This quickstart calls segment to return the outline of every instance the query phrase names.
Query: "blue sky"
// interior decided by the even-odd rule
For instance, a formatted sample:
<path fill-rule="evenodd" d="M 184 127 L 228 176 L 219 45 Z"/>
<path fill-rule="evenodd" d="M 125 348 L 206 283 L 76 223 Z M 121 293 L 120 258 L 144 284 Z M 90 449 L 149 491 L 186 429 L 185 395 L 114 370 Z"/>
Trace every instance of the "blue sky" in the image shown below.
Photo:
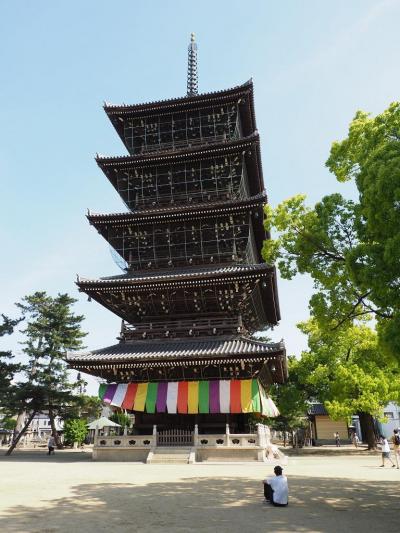
<path fill-rule="evenodd" d="M 352 184 L 339 185 L 324 166 L 332 141 L 345 137 L 349 122 L 358 108 L 377 114 L 399 97 L 400 7 L 399 0 L 255 0 L 183 1 L 93 0 L 60 2 L 20 0 L 16 2 L 0 2 L 0 169 L 1 189 L 0 234 L 2 246 L 0 312 L 14 316 L 14 303 L 26 294 L 42 289 L 52 294 L 67 292 L 79 299 L 75 311 L 86 315 L 87 347 L 97 348 L 113 344 L 120 326 L 120 319 L 76 291 L 75 274 L 92 277 L 118 273 L 107 244 L 85 220 L 86 208 L 99 212 L 124 211 L 122 202 L 93 160 L 94 154 L 122 155 L 126 151 L 102 109 L 102 102 L 135 103 L 184 95 L 186 90 L 186 56 L 190 31 L 196 32 L 199 50 L 199 90 L 205 92 L 231 87 L 254 77 L 257 124 L 261 135 L 264 175 L 269 201 L 274 205 L 293 194 L 306 193 L 310 204 L 335 190 L 354 196 Z M 271 333 L 274 339 L 284 338 L 289 352 L 299 354 L 306 341 L 296 329 L 296 323 L 307 317 L 311 282 L 302 276 L 291 282 L 279 282 L 282 324 Z M 17 338 L 2 341 L 19 352 Z"/>

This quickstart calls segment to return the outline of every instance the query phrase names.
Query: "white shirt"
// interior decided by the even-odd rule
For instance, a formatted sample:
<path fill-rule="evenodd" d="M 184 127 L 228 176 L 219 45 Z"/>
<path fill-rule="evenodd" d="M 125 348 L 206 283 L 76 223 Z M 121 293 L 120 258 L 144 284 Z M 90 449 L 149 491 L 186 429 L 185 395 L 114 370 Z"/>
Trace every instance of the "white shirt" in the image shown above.
<path fill-rule="evenodd" d="M 386 438 L 381 440 L 382 453 L 390 453 L 390 446 Z"/>
<path fill-rule="evenodd" d="M 51 436 L 48 440 L 48 447 L 54 447 L 55 445 L 55 441 L 54 437 Z"/>
<path fill-rule="evenodd" d="M 269 484 L 274 492 L 273 497 L 274 502 L 279 504 L 286 505 L 288 502 L 288 484 L 286 476 L 280 475 L 279 476 L 275 476 L 267 478 L 265 482 Z"/>

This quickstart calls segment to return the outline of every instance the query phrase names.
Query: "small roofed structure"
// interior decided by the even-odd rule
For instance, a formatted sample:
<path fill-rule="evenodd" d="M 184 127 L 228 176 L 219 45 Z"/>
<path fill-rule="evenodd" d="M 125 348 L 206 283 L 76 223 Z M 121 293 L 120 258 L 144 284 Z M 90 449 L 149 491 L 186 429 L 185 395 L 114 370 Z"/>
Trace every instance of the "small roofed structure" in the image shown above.
<path fill-rule="evenodd" d="M 345 419 L 333 420 L 329 415 L 325 407 L 322 403 L 314 403 L 309 406 L 307 413 L 312 426 L 312 439 L 318 444 L 335 444 L 335 434 L 338 432 L 341 442 L 348 442 L 349 438 L 349 434 L 347 421 Z"/>
<path fill-rule="evenodd" d="M 88 424 L 88 429 L 91 430 L 95 430 L 97 429 L 102 430 L 107 427 L 121 427 L 121 425 L 112 421 L 105 417 L 100 417 L 99 419 L 95 420 Z"/>

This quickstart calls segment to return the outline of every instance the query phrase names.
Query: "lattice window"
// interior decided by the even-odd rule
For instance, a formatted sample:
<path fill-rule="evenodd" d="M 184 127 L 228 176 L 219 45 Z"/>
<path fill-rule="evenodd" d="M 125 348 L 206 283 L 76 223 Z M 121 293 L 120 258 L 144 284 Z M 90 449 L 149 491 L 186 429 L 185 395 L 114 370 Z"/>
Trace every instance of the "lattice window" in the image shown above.
<path fill-rule="evenodd" d="M 228 104 L 214 107 L 158 116 L 154 115 L 125 120 L 124 125 L 124 138 L 129 151 L 133 154 L 157 150 L 183 148 L 187 146 L 217 142 L 222 142 L 233 139 L 238 138 L 240 134 L 240 122 L 237 104 Z"/>

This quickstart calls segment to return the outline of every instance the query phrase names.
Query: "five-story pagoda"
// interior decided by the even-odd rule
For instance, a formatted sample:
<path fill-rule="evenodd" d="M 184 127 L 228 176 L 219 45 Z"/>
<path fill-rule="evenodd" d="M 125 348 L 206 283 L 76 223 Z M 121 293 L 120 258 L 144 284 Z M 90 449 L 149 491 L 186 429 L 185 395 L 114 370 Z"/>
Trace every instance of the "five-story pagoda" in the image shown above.
<path fill-rule="evenodd" d="M 69 355 L 68 360 L 71 367 L 103 379 L 99 393 L 103 400 L 117 407 L 135 412 L 135 431 L 145 433 L 156 424 L 158 428 L 187 428 L 198 424 L 199 432 L 224 431 L 227 423 L 233 433 L 246 429 L 248 413 L 256 412 L 273 415 L 275 407 L 264 392 L 272 382 L 284 382 L 287 374 L 285 350 L 282 343 L 275 344 L 258 341 L 252 335 L 256 332 L 277 324 L 280 318 L 275 268 L 263 262 L 260 251 L 266 235 L 263 226 L 263 206 L 267 200 L 263 182 L 259 138 L 256 127 L 252 81 L 231 89 L 205 94 L 197 94 L 197 50 L 193 34 L 189 49 L 187 97 L 135 105 L 105 105 L 104 109 L 130 155 L 121 157 L 96 157 L 97 163 L 128 208 L 127 212 L 112 214 L 88 214 L 88 220 L 119 255 L 125 267 L 124 274 L 92 280 L 79 278 L 77 282 L 79 289 L 120 317 L 122 325 L 118 344 L 86 353 Z"/>

